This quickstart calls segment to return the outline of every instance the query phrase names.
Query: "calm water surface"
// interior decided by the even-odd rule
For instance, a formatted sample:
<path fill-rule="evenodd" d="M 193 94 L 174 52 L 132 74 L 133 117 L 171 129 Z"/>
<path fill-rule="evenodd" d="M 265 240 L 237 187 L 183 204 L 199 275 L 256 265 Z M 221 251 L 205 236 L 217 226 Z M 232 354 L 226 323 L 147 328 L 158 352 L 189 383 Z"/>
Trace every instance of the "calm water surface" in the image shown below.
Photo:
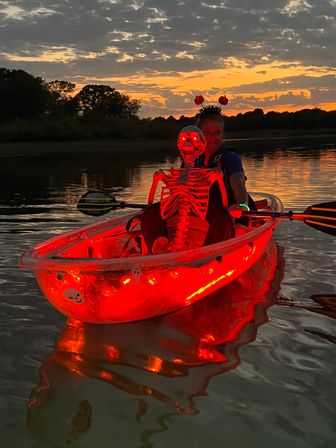
<path fill-rule="evenodd" d="M 256 269 L 249 272 L 238 282 L 187 309 L 174 314 L 138 323 L 101 326 L 69 322 L 44 299 L 31 272 L 18 269 L 18 259 L 21 253 L 33 244 L 65 231 L 94 221 L 76 211 L 76 200 L 88 189 L 105 189 L 115 192 L 120 200 L 145 202 L 154 170 L 179 164 L 174 148 L 157 151 L 129 151 L 123 147 L 108 151 L 98 148 L 45 153 L 39 146 L 24 154 L 20 148 L 9 155 L 0 155 L 0 295 L 0 430 L 0 447 L 171 447 L 249 447 L 327 448 L 336 446 L 336 371 L 335 354 L 336 332 L 336 239 L 315 230 L 302 223 L 283 221 L 276 230 L 275 241 Z M 284 141 L 271 151 L 242 153 L 250 191 L 265 191 L 279 195 L 287 209 L 303 211 L 308 205 L 336 199 L 336 145 L 310 149 L 306 142 L 299 148 L 292 148 Z"/>

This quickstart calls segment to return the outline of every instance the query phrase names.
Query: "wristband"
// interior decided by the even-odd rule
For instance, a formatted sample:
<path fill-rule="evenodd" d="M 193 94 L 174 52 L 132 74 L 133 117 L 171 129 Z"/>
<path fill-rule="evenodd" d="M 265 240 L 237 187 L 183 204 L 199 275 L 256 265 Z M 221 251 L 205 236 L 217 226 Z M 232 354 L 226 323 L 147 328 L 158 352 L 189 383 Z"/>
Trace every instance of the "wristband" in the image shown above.
<path fill-rule="evenodd" d="M 250 211 L 250 210 L 249 206 L 245 203 L 239 203 L 238 205 L 243 208 L 244 208 L 248 211 Z"/>

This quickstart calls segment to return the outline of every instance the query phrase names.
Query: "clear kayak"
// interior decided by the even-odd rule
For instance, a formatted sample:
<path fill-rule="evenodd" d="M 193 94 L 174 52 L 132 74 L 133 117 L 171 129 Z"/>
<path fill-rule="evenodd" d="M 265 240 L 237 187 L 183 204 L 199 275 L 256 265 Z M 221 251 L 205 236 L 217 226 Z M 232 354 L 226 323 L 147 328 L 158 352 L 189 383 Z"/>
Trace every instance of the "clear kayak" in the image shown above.
<path fill-rule="evenodd" d="M 185 251 L 155 255 L 133 256 L 125 256 L 124 249 L 130 238 L 130 232 L 127 225 L 135 212 L 102 221 L 55 237 L 34 246 L 21 256 L 20 266 L 34 270 L 38 284 L 46 297 L 54 307 L 67 316 L 84 322 L 99 323 L 110 323 L 136 321 L 173 311 L 188 306 L 233 281 L 255 264 L 267 248 L 274 229 L 281 219 L 270 217 L 251 219 L 249 227 L 243 235 L 213 244 Z M 260 210 L 283 211 L 283 204 L 275 195 L 250 193 Z M 132 229 L 132 233 L 137 232 L 139 237 L 139 230 Z"/>

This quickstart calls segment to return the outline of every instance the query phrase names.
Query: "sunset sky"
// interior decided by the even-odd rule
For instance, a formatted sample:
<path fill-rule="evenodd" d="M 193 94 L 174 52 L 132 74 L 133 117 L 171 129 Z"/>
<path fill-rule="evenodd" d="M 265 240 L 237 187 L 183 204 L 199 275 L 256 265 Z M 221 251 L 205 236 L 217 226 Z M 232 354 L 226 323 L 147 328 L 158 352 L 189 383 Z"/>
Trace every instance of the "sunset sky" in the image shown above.
<path fill-rule="evenodd" d="M 106 84 L 141 101 L 140 117 L 149 117 L 175 115 L 193 115 L 198 111 L 192 101 L 196 94 L 203 94 L 208 104 L 215 104 L 219 95 L 226 94 L 230 101 L 224 111 L 228 116 L 254 109 L 288 111 L 317 107 L 327 110 L 336 109 L 336 0 L 116 0 L 42 0 L 0 0 L 0 67 L 25 70 L 48 81 L 57 79 L 75 82 L 78 89 L 87 84 Z"/>

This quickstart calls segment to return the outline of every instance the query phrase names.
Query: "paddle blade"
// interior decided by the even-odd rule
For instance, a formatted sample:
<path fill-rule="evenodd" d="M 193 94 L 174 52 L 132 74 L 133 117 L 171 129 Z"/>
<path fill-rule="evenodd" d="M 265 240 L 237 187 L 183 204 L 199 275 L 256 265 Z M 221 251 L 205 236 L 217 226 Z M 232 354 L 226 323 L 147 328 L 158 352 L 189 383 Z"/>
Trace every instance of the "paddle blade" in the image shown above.
<path fill-rule="evenodd" d="M 319 231 L 335 236 L 336 236 L 336 201 L 330 201 L 332 202 L 327 202 L 310 206 L 305 210 L 304 215 L 309 215 L 304 220 L 305 223 Z"/>
<path fill-rule="evenodd" d="M 114 208 L 114 204 L 118 204 L 115 197 L 106 192 L 100 191 L 87 191 L 79 200 L 77 207 L 78 210 L 83 213 L 90 216 L 101 216 L 109 212 Z"/>

